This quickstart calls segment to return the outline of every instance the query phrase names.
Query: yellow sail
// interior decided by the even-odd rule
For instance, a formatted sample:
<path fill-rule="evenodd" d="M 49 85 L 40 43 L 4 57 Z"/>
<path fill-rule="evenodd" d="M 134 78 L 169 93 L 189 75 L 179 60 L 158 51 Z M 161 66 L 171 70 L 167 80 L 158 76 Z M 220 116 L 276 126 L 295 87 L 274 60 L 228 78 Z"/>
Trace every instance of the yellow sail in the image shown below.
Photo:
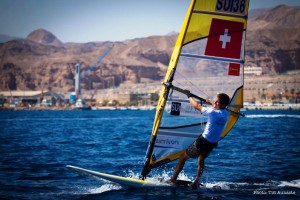
<path fill-rule="evenodd" d="M 147 151 L 142 173 L 143 178 L 154 168 L 160 166 L 178 158 L 189 144 L 190 145 L 202 132 L 202 129 L 205 124 L 205 119 L 200 112 L 194 110 L 189 103 L 187 97 L 179 90 L 175 90 L 167 85 L 175 85 L 180 88 L 187 89 L 204 99 L 209 98 L 211 99 L 221 92 L 227 93 L 231 97 L 231 101 L 228 107 L 230 114 L 227 124 L 222 134 L 222 138 L 226 136 L 239 118 L 239 110 L 243 107 L 244 63 L 244 50 L 246 35 L 247 20 L 249 0 L 192 0 L 188 10 L 181 30 L 178 36 L 166 74 L 158 103 L 150 140 Z"/>

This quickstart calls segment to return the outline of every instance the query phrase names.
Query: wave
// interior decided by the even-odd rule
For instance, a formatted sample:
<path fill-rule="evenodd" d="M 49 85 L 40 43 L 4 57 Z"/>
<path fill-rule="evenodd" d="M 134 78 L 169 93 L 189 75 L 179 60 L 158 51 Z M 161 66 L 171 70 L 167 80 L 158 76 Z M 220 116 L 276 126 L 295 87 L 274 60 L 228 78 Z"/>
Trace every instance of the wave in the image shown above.
<path fill-rule="evenodd" d="M 107 183 L 98 188 L 94 188 L 89 190 L 88 193 L 93 194 L 100 194 L 108 191 L 119 190 L 123 187 L 122 186 L 115 184 L 111 183 Z"/>
<path fill-rule="evenodd" d="M 202 189 L 213 190 L 220 190 L 227 191 L 236 190 L 247 191 L 264 190 L 275 189 L 280 190 L 288 188 L 292 190 L 291 188 L 300 188 L 300 179 L 289 181 L 279 181 L 269 180 L 265 182 L 234 182 L 218 181 L 212 182 L 208 181 L 202 183 Z M 161 180 L 169 180 L 173 171 L 171 170 L 162 170 L 159 174 L 155 173 L 155 174 L 147 179 L 157 183 L 160 187 L 162 184 Z M 118 185 L 108 182 L 99 188 L 88 191 L 94 193 L 102 193 L 107 191 L 118 190 L 122 189 L 122 186 Z M 122 171 L 125 173 L 125 177 L 127 177 L 139 179 L 140 174 L 133 171 L 129 169 Z M 184 171 L 181 172 L 178 177 L 179 180 L 193 181 L 193 178 L 186 175 Z"/>
<path fill-rule="evenodd" d="M 298 180 L 288 181 L 272 181 L 270 180 L 264 183 L 257 183 L 237 182 L 219 182 L 205 183 L 204 186 L 207 189 L 217 189 L 215 188 L 222 190 L 234 190 L 238 189 L 243 190 L 255 190 L 274 189 L 279 189 L 284 187 L 299 188 L 300 188 L 300 179 L 296 179 Z"/>
<path fill-rule="evenodd" d="M 258 115 L 246 115 L 246 118 L 300 118 L 300 115 L 290 115 L 278 114 L 274 114 L 268 115 L 260 114 Z"/>
<path fill-rule="evenodd" d="M 295 179 L 297 180 L 287 181 L 277 181 L 269 180 L 265 182 L 260 183 L 246 182 L 203 182 L 204 187 L 208 189 L 212 189 L 219 188 L 223 190 L 240 189 L 264 189 L 265 187 L 270 188 L 276 188 L 289 187 L 300 188 L 300 179 Z M 153 174 L 153 176 L 148 178 L 152 181 L 160 183 L 162 182 L 157 180 L 159 179 L 168 180 L 170 179 L 173 172 L 172 170 L 163 170 L 162 173 L 157 174 Z M 124 171 L 126 177 L 134 178 L 138 179 L 140 177 L 139 173 L 136 173 L 131 170 L 127 170 L 129 171 Z M 193 178 L 192 178 L 187 175 L 186 175 L 184 171 L 183 171 L 179 174 L 178 179 L 182 180 L 193 181 Z"/>
<path fill-rule="evenodd" d="M 291 187 L 300 188 L 300 179 L 296 179 L 298 180 L 289 181 L 291 182 L 285 181 L 281 181 L 279 185 L 277 186 L 282 187 Z"/>
<path fill-rule="evenodd" d="M 273 191 L 271 192 L 277 191 L 281 191 L 285 189 L 288 189 L 290 193 L 288 194 L 293 194 L 296 192 L 291 188 L 300 188 L 300 179 L 296 180 L 290 181 L 268 181 L 264 183 L 258 183 L 236 182 L 212 182 L 202 183 L 200 190 L 210 190 L 217 191 L 215 190 L 222 191 L 237 191 L 235 190 L 244 191 L 253 191 L 253 194 L 255 194 L 255 191 L 259 194 L 264 191 Z M 120 185 L 112 183 L 105 183 L 105 184 L 98 188 L 88 189 L 88 191 L 84 193 L 87 194 L 100 194 L 106 192 L 118 190 L 120 190 L 124 188 Z M 153 180 L 157 180 L 157 178 L 150 178 L 153 182 Z M 158 186 L 161 185 L 161 182 L 158 182 Z M 191 182 L 193 180 L 187 179 Z M 185 175 L 184 178 L 188 178 Z M 164 189 L 166 189 L 165 186 Z"/>

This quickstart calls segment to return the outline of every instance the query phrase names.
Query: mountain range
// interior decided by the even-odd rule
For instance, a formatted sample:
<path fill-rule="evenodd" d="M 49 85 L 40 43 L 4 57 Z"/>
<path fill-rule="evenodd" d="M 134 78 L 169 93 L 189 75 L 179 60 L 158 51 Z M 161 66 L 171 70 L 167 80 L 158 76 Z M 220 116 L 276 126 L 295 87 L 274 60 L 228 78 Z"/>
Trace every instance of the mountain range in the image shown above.
<path fill-rule="evenodd" d="M 63 43 L 51 32 L 43 29 L 39 29 L 32 32 L 25 38 L 16 38 L 0 35 L 0 56 L 1 60 L 0 67 L 0 90 L 37 90 L 46 89 L 70 91 L 74 91 L 74 84 L 75 64 L 80 62 L 81 66 L 82 83 L 81 85 L 83 89 L 102 89 L 112 87 L 116 87 L 121 84 L 144 83 L 148 83 L 162 80 L 166 71 L 173 48 L 177 38 L 177 34 L 170 34 L 163 36 L 154 36 L 123 41 L 109 42 L 111 41 L 82 43 Z M 263 68 L 263 74 L 270 75 L 280 74 L 290 70 L 296 70 L 300 69 L 300 9 L 296 7 L 290 7 L 285 5 L 281 5 L 271 9 L 266 9 L 252 10 L 249 14 L 246 47 L 246 66 L 258 66 Z M 99 62 L 101 55 L 110 48 L 111 48 L 106 56 Z"/>

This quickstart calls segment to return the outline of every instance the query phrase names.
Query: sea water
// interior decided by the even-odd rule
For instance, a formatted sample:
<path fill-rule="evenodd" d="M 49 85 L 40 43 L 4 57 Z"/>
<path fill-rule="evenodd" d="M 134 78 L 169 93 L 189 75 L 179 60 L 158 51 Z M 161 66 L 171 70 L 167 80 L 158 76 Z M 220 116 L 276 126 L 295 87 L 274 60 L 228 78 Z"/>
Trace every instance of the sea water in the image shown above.
<path fill-rule="evenodd" d="M 149 140 L 155 111 L 0 111 L 0 199 L 143 199 L 269 199 L 300 199 L 300 111 L 245 111 L 246 117 L 240 118 L 236 125 L 206 160 L 206 168 L 201 180 L 204 185 L 200 191 L 177 188 L 164 189 L 158 188 L 129 188 L 79 175 L 67 169 L 65 165 L 73 165 L 97 171 L 135 178 L 139 177 Z M 186 164 L 180 178 L 187 180 L 193 180 L 197 170 L 197 160 L 191 158 Z M 154 170 L 150 173 L 150 177 L 161 177 L 170 178 L 177 162 L 173 162 L 165 166 Z"/>

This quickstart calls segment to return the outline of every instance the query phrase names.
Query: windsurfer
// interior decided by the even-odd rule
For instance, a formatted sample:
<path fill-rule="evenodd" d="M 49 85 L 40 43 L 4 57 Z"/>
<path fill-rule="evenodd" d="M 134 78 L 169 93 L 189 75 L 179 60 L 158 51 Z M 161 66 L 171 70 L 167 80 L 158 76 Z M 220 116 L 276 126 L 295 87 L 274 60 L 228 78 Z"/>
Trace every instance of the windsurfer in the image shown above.
<path fill-rule="evenodd" d="M 210 102 L 207 98 L 206 103 L 212 105 L 212 108 L 204 107 L 197 102 L 191 95 L 189 89 L 184 91 L 188 97 L 191 105 L 196 109 L 200 111 L 208 116 L 208 121 L 205 128 L 204 132 L 190 145 L 180 157 L 172 178 L 168 181 L 175 183 L 179 174 L 182 170 L 186 161 L 190 158 L 198 158 L 198 167 L 196 179 L 192 182 L 189 186 L 195 189 L 199 184 L 200 179 L 202 174 L 204 170 L 204 163 L 205 159 L 216 146 L 220 138 L 222 132 L 226 124 L 229 114 L 227 110 L 225 109 L 228 104 L 230 100 L 229 96 L 227 94 L 223 93 L 218 94 L 216 98 L 214 103 Z"/>

